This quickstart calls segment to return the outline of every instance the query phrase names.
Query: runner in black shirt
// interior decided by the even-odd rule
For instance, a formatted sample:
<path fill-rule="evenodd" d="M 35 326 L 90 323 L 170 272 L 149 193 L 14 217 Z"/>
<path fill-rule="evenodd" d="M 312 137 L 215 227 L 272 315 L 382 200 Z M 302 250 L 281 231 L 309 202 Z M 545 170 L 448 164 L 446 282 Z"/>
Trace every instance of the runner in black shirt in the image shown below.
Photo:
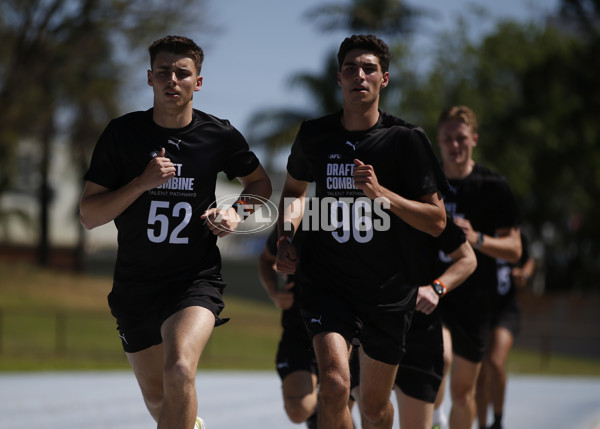
<path fill-rule="evenodd" d="M 478 423 L 480 428 L 487 428 L 487 420 L 488 406 L 492 404 L 494 420 L 489 429 L 502 429 L 506 383 L 507 382 L 506 363 L 515 338 L 520 329 L 521 319 L 521 312 L 517 297 L 517 289 L 526 287 L 533 274 L 535 267 L 535 262 L 529 254 L 526 237 L 521 230 L 522 256 L 517 264 L 511 264 L 501 259 L 497 259 L 497 288 L 493 295 L 491 329 L 489 333 L 487 346 L 478 380 L 476 397 L 478 412 Z"/>
<path fill-rule="evenodd" d="M 295 423 L 306 422 L 307 429 L 317 429 L 318 370 L 316 358 L 310 337 L 301 314 L 299 302 L 299 287 L 295 284 L 294 275 L 281 276 L 275 269 L 278 232 L 275 228 L 267 239 L 259 260 L 259 270 L 261 281 L 270 298 L 278 308 L 282 310 L 281 318 L 282 334 L 278 346 L 276 357 L 277 372 L 282 382 L 282 393 L 285 410 L 290 420 Z M 293 244 L 296 250 L 300 251 L 305 234 L 300 229 L 294 237 Z M 352 388 L 359 384 L 357 374 L 352 374 Z M 348 402 L 348 406 L 351 411 L 355 402 L 351 395 Z"/>
<path fill-rule="evenodd" d="M 86 185 L 80 204 L 80 220 L 88 230 L 114 220 L 118 233 L 118 251 L 109 306 L 116 319 L 123 346 L 140 386 L 148 409 L 161 429 L 203 427 L 201 419 L 196 417 L 197 404 L 195 382 L 198 361 L 215 325 L 223 323 L 218 316 L 224 306 L 222 296 L 225 285 L 220 274 L 221 262 L 216 240 L 234 231 L 241 219 L 236 209 L 214 207 L 216 175 L 223 170 L 230 179 L 238 177 L 244 188 L 237 203 L 251 210 L 271 195 L 270 180 L 240 133 L 226 121 L 193 109 L 193 94 L 202 87 L 201 67 L 204 53 L 192 40 L 178 36 L 168 36 L 153 43 L 149 48 L 151 68 L 148 72 L 148 83 L 154 91 L 153 109 L 143 112 L 134 112 L 111 121 L 98 141 L 85 179 Z"/>
<path fill-rule="evenodd" d="M 444 352 L 441 317 L 437 309 L 439 304 L 446 296 L 463 283 L 476 268 L 476 255 L 468 243 L 461 229 L 448 218 L 446 228 L 440 236 L 435 238 L 422 234 L 423 238 L 420 245 L 414 248 L 414 252 L 420 252 L 421 278 L 417 299 L 416 309 L 406 336 L 406 352 L 399 365 L 394 387 L 398 407 L 400 428 L 405 429 L 431 429 L 434 402 L 443 378 Z M 438 257 L 439 249 L 451 256 L 453 263 L 447 267 L 440 265 Z"/>
<path fill-rule="evenodd" d="M 380 90 L 389 84 L 389 51 L 384 42 L 373 36 L 353 36 L 343 41 L 338 52 L 338 80 L 344 99 L 342 111 L 302 124 L 288 161 L 288 176 L 281 196 L 277 264 L 281 272 L 292 273 L 296 270 L 297 257 L 290 239 L 298 228 L 315 230 L 305 240 L 296 279 L 301 288 L 301 308 L 312 336 L 319 367 L 319 426 L 329 428 L 352 428 L 352 423 L 346 402 L 350 392 L 349 357 L 353 342 L 360 342 L 360 403 L 362 416 L 372 428 L 390 428 L 393 421 L 393 409 L 390 399 L 395 373 L 403 352 L 404 337 L 417 296 L 417 283 L 411 272 L 416 255 L 412 250 L 412 234 L 418 230 L 438 236 L 445 227 L 445 209 L 438 193 L 445 190 L 445 179 L 425 133 L 420 129 L 378 110 Z M 308 184 L 315 181 L 316 197 L 302 210 Z"/>
<path fill-rule="evenodd" d="M 399 420 L 401 429 L 421 428 L 432 429 L 432 417 L 435 400 L 440 388 L 443 377 L 444 357 L 444 347 L 441 316 L 438 307 L 443 300 L 455 293 L 457 288 L 474 272 L 477 264 L 475 254 L 460 228 L 453 223 L 449 216 L 446 228 L 438 238 L 429 237 L 421 259 L 432 264 L 423 268 L 422 272 L 424 277 L 420 283 L 424 285 L 419 287 L 416 309 L 406 339 L 406 353 L 399 366 L 395 384 L 396 397 L 400 416 Z M 439 264 L 438 254 L 439 249 L 449 256 L 452 262 L 449 266 Z"/>
<path fill-rule="evenodd" d="M 518 225 L 520 221 L 515 199 L 506 181 L 499 175 L 473 161 L 472 152 L 478 141 L 476 115 L 466 106 L 456 106 L 443 111 L 438 122 L 438 139 L 444 171 L 451 185 L 451 190 L 444 195 L 445 206 L 448 213 L 463 230 L 467 239 L 476 251 L 478 265 L 476 270 L 458 290 L 444 299 L 440 307 L 444 323 L 450 330 L 452 341 L 453 360 L 451 382 L 452 406 L 450 416 L 450 427 L 470 429 L 475 417 L 475 388 L 489 330 L 491 317 L 491 299 L 497 283 L 496 268 L 496 257 L 515 263 L 521 255 L 521 243 Z"/>
<path fill-rule="evenodd" d="M 262 283 L 270 298 L 278 308 L 282 310 L 281 317 L 282 334 L 278 346 L 276 357 L 277 372 L 282 382 L 282 393 L 285 411 L 292 422 L 297 423 L 306 422 L 308 429 L 316 429 L 317 393 L 318 378 L 317 364 L 311 340 L 302 318 L 298 298 L 300 288 L 296 286 L 293 275 L 286 276 L 285 281 L 281 285 L 280 276 L 273 267 L 276 261 L 278 233 L 275 228 L 267 239 L 259 260 L 259 272 Z M 294 245 L 297 249 L 301 249 L 302 233 L 298 233 L 294 238 Z"/>

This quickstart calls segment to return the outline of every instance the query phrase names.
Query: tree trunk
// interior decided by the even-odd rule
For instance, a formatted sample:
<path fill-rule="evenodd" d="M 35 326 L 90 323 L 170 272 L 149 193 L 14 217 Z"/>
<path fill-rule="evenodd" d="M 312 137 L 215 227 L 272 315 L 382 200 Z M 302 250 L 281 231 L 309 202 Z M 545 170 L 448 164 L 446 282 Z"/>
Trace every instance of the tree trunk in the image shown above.
<path fill-rule="evenodd" d="M 42 151 L 42 158 L 40 164 L 40 168 L 41 180 L 39 192 L 39 230 L 38 253 L 38 264 L 44 267 L 48 266 L 50 261 L 49 225 L 50 221 L 49 208 L 52 197 L 52 193 L 50 188 L 49 177 L 51 150 L 51 145 L 54 135 L 54 124 L 52 115 L 48 115 L 41 139 Z"/>

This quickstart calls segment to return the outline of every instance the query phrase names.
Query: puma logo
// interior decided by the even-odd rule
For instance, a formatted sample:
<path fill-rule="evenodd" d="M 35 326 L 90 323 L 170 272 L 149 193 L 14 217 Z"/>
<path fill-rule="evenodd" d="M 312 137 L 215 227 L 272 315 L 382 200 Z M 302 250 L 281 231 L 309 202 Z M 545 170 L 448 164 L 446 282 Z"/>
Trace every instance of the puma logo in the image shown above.
<path fill-rule="evenodd" d="M 353 144 L 349 141 L 347 141 L 344 143 L 352 147 L 353 150 L 356 150 L 356 145 L 359 143 Z"/>
<path fill-rule="evenodd" d="M 166 143 L 176 146 L 178 150 L 180 149 L 179 145 L 181 142 L 181 140 L 179 139 L 175 139 L 169 138 Z"/>
<path fill-rule="evenodd" d="M 322 326 L 322 316 L 319 316 L 319 318 L 311 318 L 310 323 L 313 324 L 318 324 Z"/>

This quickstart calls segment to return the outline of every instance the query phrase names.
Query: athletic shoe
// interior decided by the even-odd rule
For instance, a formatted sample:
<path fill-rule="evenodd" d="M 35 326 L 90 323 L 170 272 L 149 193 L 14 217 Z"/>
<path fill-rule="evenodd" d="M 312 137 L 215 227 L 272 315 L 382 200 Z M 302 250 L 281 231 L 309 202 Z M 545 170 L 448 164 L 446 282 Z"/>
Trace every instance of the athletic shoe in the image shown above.
<path fill-rule="evenodd" d="M 448 419 L 446 415 L 440 406 L 439 408 L 434 409 L 432 419 L 432 429 L 449 429 Z"/>
<path fill-rule="evenodd" d="M 206 425 L 204 421 L 199 417 L 197 417 L 195 424 L 195 429 L 206 429 Z"/>

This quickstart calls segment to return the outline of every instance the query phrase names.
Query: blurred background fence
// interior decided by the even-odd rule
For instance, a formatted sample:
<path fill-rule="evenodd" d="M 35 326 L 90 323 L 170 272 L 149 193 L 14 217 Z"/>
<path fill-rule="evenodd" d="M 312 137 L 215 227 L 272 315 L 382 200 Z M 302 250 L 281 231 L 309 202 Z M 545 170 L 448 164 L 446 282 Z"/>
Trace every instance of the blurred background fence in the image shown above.
<path fill-rule="evenodd" d="M 12 301 L 7 305 L 0 300 L 0 370 L 60 368 L 102 368 L 127 367 L 127 362 L 122 351 L 115 322 L 110 313 L 102 292 L 94 292 L 97 304 L 91 309 L 81 309 L 76 305 L 57 309 L 53 302 L 46 307 L 38 303 L 33 306 Z M 526 289 L 519 296 L 523 316 L 522 328 L 516 339 L 515 350 L 528 354 L 529 364 L 516 363 L 512 368 L 519 372 L 540 372 L 551 371 L 557 360 L 564 356 L 587 360 L 598 368 L 594 375 L 600 375 L 600 295 L 575 295 L 567 293 L 547 293 L 540 296 Z M 213 367 L 271 369 L 280 330 L 279 313 L 268 299 L 258 280 L 255 261 L 227 261 L 223 275 L 229 284 L 226 294 L 226 316 L 233 320 L 218 331 L 208 346 L 202 365 Z M 110 276 L 104 276 L 101 280 L 110 289 Z M 250 351 L 249 347 L 256 347 L 256 351 Z M 84 292 L 90 288 L 81 287 Z"/>

